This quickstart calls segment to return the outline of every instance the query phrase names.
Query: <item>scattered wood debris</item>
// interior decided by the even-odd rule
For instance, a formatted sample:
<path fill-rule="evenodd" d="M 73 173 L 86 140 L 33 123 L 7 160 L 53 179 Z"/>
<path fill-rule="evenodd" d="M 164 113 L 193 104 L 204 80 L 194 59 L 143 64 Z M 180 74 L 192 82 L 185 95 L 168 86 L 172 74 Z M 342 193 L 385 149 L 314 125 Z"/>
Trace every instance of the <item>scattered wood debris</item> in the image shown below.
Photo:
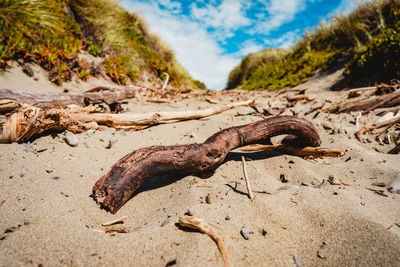
<path fill-rule="evenodd" d="M 250 105 L 255 100 L 248 100 L 229 104 L 219 107 L 211 108 L 203 110 L 185 111 L 157 112 L 153 112 L 141 114 L 111 114 L 95 113 L 77 112 L 66 109 L 60 108 L 43 109 L 32 106 L 25 106 L 20 108 L 9 116 L 3 124 L 0 124 L 0 143 L 20 142 L 24 142 L 32 138 L 32 136 L 38 135 L 51 130 L 68 130 L 74 133 L 79 133 L 90 129 L 97 128 L 101 125 L 121 129 L 139 130 L 161 122 L 193 119 L 211 116 L 236 107 Z"/>
<path fill-rule="evenodd" d="M 242 158 L 242 162 L 244 177 L 245 181 L 247 190 L 248 191 L 248 195 L 250 199 L 250 200 L 254 200 L 254 196 L 251 188 L 248 176 L 246 166 L 246 162 L 244 157 L 242 155 L 241 160 Z"/>
<path fill-rule="evenodd" d="M 343 185 L 348 186 L 351 185 L 338 179 L 335 176 L 331 175 L 328 178 L 328 182 L 332 185 Z"/>
<path fill-rule="evenodd" d="M 115 233 L 128 233 L 132 231 L 130 230 L 124 226 L 120 225 L 110 225 L 109 227 L 108 225 L 104 231 L 106 233 L 114 234 Z"/>
<path fill-rule="evenodd" d="M 398 116 L 391 119 L 384 121 L 380 122 L 376 122 L 367 126 L 363 127 L 358 131 L 355 134 L 356 139 L 361 142 L 361 139 L 363 135 L 365 132 L 369 132 L 375 129 L 381 128 L 386 126 L 395 124 L 399 122 L 400 122 L 400 116 Z M 399 91 L 400 93 L 400 90 Z"/>
<path fill-rule="evenodd" d="M 183 216 L 179 217 L 179 224 L 183 227 L 187 227 L 198 230 L 201 232 L 206 234 L 215 241 L 218 247 L 222 257 L 225 264 L 225 266 L 230 267 L 231 263 L 228 256 L 228 252 L 223 240 L 223 239 L 212 227 L 203 221 L 203 219 L 197 217 L 191 216 Z"/>

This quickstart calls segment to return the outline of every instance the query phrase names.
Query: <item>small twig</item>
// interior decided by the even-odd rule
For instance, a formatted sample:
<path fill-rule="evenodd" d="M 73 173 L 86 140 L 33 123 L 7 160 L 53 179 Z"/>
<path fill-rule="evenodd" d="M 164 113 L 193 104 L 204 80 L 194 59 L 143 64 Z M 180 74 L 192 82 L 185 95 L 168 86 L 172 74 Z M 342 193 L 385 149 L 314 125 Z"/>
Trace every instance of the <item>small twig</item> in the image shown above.
<path fill-rule="evenodd" d="M 180 217 L 179 218 L 179 224 L 184 227 L 187 227 L 198 230 L 201 232 L 206 234 L 215 241 L 218 247 L 222 257 L 225 264 L 225 266 L 230 267 L 231 263 L 228 257 L 228 254 L 227 249 L 223 241 L 223 238 L 216 232 L 214 230 L 211 226 L 206 223 L 200 218 L 199 218 L 192 216 L 182 216 Z"/>
<path fill-rule="evenodd" d="M 169 74 L 165 72 L 162 73 L 165 75 L 166 75 L 166 79 L 162 87 L 161 91 L 164 91 L 165 90 L 169 80 Z"/>
<path fill-rule="evenodd" d="M 328 148 L 312 147 L 303 147 L 303 148 L 288 146 L 282 144 L 266 145 L 255 144 L 240 148 L 241 151 L 245 151 L 250 152 L 266 150 L 271 151 L 276 151 L 302 157 L 341 157 L 345 155 L 345 152 L 341 149 Z"/>
<path fill-rule="evenodd" d="M 378 194 L 379 195 L 386 197 L 388 197 L 388 196 L 384 191 L 384 190 L 373 189 L 371 188 L 367 188 L 367 189 L 372 191 Z"/>
<path fill-rule="evenodd" d="M 123 222 L 125 218 L 126 220 L 127 216 L 123 216 L 119 218 L 108 222 L 102 224 L 102 226 L 109 226 L 114 224 Z"/>
<path fill-rule="evenodd" d="M 250 184 L 247 172 L 245 159 L 243 156 L 241 157 L 242 161 L 244 177 L 246 184 L 247 189 L 249 198 L 252 200 L 254 199 L 254 196 L 250 186 Z"/>
<path fill-rule="evenodd" d="M 348 90 L 344 90 L 348 92 L 360 91 L 371 90 L 375 90 L 378 88 L 375 86 L 371 86 L 373 87 L 366 87 L 356 88 Z"/>
<path fill-rule="evenodd" d="M 358 131 L 359 129 L 359 121 L 362 115 L 360 111 L 356 118 L 356 127 Z"/>

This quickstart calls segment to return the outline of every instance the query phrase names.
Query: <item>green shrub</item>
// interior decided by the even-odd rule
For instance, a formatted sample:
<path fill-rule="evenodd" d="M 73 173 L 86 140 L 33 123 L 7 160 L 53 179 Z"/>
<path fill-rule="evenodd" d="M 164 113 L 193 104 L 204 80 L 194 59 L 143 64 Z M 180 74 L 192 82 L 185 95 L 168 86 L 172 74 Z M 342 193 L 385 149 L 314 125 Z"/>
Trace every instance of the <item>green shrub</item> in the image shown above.
<path fill-rule="evenodd" d="M 392 79 L 400 79 L 400 33 L 392 29 L 387 29 L 386 31 L 376 37 L 363 49 L 357 52 L 352 59 L 346 66 L 346 75 L 353 81 L 360 78 L 368 77 L 376 80 L 377 81 L 388 81 Z"/>
<path fill-rule="evenodd" d="M 114 82 L 125 85 L 130 81 L 128 80 L 134 80 L 138 78 L 138 72 L 139 72 L 137 67 L 131 59 L 129 55 L 125 54 L 120 55 L 112 55 L 105 59 L 104 64 L 105 70 L 106 68 L 106 73 Z"/>
<path fill-rule="evenodd" d="M 101 54 L 101 50 L 100 46 L 90 41 L 87 41 L 86 48 L 88 52 L 89 53 L 94 56 L 96 57 L 100 55 Z"/>
<path fill-rule="evenodd" d="M 305 32 L 304 38 L 298 41 L 293 49 L 284 56 L 265 64 L 256 63 L 249 67 L 247 61 L 251 58 L 251 54 L 242 60 L 241 64 L 231 71 L 227 88 L 239 87 L 250 90 L 259 89 L 273 90 L 297 85 L 307 80 L 317 69 L 326 70 L 333 66 L 344 53 L 355 54 L 354 58 L 346 66 L 346 74 L 353 80 L 359 77 L 372 75 L 381 76 L 385 74 L 385 79 L 398 78 L 399 62 L 399 40 L 400 0 L 377 0 L 362 3 L 354 11 L 347 15 L 339 15 L 331 19 L 329 24 L 321 23 L 313 33 Z"/>

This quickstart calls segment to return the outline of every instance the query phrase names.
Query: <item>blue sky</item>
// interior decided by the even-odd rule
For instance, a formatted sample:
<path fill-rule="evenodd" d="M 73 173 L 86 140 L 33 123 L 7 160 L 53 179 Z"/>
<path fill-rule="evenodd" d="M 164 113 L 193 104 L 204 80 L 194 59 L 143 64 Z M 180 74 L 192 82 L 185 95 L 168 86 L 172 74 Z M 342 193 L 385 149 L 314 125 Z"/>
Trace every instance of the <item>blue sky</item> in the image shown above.
<path fill-rule="evenodd" d="M 172 48 L 178 61 L 188 70 L 192 77 L 203 82 L 211 89 L 225 89 L 229 73 L 240 61 L 247 54 L 260 51 L 270 47 L 280 47 L 289 48 L 301 37 L 305 30 L 311 30 L 321 21 L 339 12 L 346 12 L 354 8 L 360 0 L 256 0 L 252 1 L 236 0 L 199 0 L 195 1 L 183 0 L 119 0 L 122 6 L 127 10 L 139 13 L 145 20 L 149 26 L 151 32 L 155 33 Z"/>

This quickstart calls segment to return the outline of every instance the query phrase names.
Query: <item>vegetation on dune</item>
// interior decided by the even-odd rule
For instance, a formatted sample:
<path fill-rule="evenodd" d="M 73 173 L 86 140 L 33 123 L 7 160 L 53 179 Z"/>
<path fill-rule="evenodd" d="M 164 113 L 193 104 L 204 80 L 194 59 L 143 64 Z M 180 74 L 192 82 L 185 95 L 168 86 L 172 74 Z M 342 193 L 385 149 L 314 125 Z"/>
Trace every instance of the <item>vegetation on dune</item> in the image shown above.
<path fill-rule="evenodd" d="M 303 39 L 299 41 L 292 50 L 275 57 L 273 61 L 266 64 L 261 61 L 256 61 L 252 64 L 244 63 L 251 55 L 247 57 L 231 72 L 228 83 L 228 88 L 238 87 L 250 90 L 259 89 L 273 90 L 297 85 L 304 82 L 318 70 L 327 70 L 331 68 L 346 54 L 348 59 L 345 72 L 348 77 L 348 81 L 351 82 L 359 78 L 374 77 L 376 81 L 385 81 L 395 78 L 400 78 L 399 68 L 400 8 L 400 2 L 396 0 L 374 0 L 376 1 L 360 4 L 357 9 L 347 15 L 342 15 L 332 18 L 329 24 L 323 23 L 312 33 L 306 32 Z M 265 58 L 267 54 L 260 53 Z"/>
<path fill-rule="evenodd" d="M 193 88 L 203 87 L 201 83 L 193 80 L 184 68 L 177 62 L 171 49 L 156 36 L 149 33 L 147 27 L 141 18 L 124 10 L 115 0 L 6 0 L 2 0 L 0 4 L 0 70 L 5 70 L 12 60 L 16 60 L 21 63 L 32 62 L 39 64 L 48 71 L 50 80 L 58 84 L 70 79 L 74 73 L 83 80 L 99 73 L 98 67 L 79 58 L 79 54 L 84 50 L 95 56 L 104 56 L 103 64 L 99 68 L 104 68 L 106 74 L 115 82 L 121 84 L 126 84 L 139 78 L 141 73 L 146 72 L 150 73 L 153 77 L 163 79 L 163 71 L 170 75 L 171 84 L 175 86 L 187 86 Z"/>
<path fill-rule="evenodd" d="M 82 73 L 87 69 L 87 64 L 78 59 L 76 55 L 85 47 L 83 41 L 79 38 L 80 32 L 80 27 L 66 13 L 62 4 L 57 1 L 45 0 L 41 1 L 23 0 L 5 0 L 0 3 L 0 69 L 4 70 L 13 60 L 17 60 L 21 62 L 34 62 L 41 65 L 45 69 L 49 71 L 49 76 L 50 80 L 58 84 L 71 78 L 72 73 Z"/>
<path fill-rule="evenodd" d="M 287 51 L 283 49 L 267 49 L 257 53 L 252 53 L 245 57 L 238 66 L 234 68 L 231 72 L 229 76 L 227 88 L 230 89 L 236 88 L 237 86 L 241 84 L 248 79 L 251 75 L 253 73 L 260 67 L 269 65 L 273 63 L 287 53 Z"/>

